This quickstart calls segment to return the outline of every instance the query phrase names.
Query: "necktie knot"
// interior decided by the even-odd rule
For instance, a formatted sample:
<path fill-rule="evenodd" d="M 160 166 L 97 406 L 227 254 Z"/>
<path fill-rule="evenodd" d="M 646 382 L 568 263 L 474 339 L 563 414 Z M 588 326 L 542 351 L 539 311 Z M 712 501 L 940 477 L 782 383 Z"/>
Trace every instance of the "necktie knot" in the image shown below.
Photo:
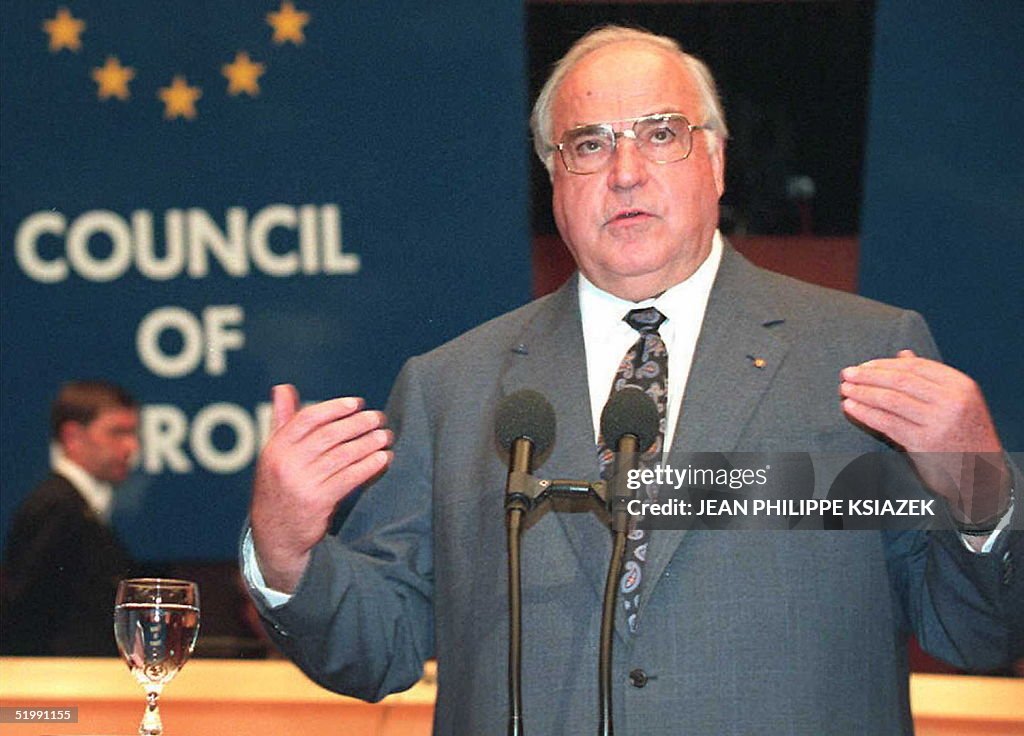
<path fill-rule="evenodd" d="M 667 318 L 659 310 L 654 307 L 638 309 L 630 310 L 622 319 L 634 329 L 644 335 L 657 333 L 661 325 Z"/>

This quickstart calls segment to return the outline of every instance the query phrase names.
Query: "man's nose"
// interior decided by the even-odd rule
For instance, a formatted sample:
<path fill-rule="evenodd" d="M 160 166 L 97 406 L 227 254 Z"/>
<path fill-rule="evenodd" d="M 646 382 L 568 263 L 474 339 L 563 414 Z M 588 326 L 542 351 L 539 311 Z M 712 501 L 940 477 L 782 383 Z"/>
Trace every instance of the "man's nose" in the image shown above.
<path fill-rule="evenodd" d="M 124 442 L 125 449 L 129 454 L 134 455 L 138 453 L 140 449 L 140 440 L 138 435 L 133 434 L 125 437 Z"/>
<path fill-rule="evenodd" d="M 634 187 L 643 183 L 647 175 L 647 160 L 639 150 L 636 140 L 621 134 L 612 154 L 609 172 L 609 186 L 616 189 L 625 189 Z"/>

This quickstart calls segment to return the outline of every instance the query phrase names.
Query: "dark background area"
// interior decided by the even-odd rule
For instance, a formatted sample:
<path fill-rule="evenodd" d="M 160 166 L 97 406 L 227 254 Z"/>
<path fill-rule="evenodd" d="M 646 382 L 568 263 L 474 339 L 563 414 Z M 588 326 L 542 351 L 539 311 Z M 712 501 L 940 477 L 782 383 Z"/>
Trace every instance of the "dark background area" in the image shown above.
<path fill-rule="evenodd" d="M 788 3 L 582 3 L 578 4 L 528 3 L 526 21 L 531 105 L 553 64 L 583 32 L 593 27 L 610 23 L 638 27 L 676 38 L 685 50 L 704 60 L 718 82 L 731 137 L 727 150 L 727 190 L 722 202 L 725 233 L 848 235 L 858 233 L 874 4 L 860 0 Z M 555 233 L 547 173 L 535 156 L 531 156 L 532 227 L 535 235 Z M 803 213 L 788 189 L 800 184 L 796 177 L 810 178 L 816 191 Z"/>

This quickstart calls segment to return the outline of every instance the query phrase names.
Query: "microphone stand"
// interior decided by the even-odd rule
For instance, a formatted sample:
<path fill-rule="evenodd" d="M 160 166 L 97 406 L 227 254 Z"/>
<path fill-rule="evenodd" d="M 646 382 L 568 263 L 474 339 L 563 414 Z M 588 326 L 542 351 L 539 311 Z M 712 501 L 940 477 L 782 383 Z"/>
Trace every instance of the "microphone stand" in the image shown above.
<path fill-rule="evenodd" d="M 610 498 L 604 481 L 591 482 L 574 480 L 539 480 L 531 474 L 534 445 L 529 435 L 536 433 L 541 442 L 541 451 L 545 450 L 554 430 L 553 410 L 540 395 L 528 390 L 517 392 L 530 409 L 546 416 L 548 424 L 536 429 L 523 424 L 523 407 L 502 402 L 496 424 L 496 433 L 502 445 L 510 451 L 505 503 L 508 556 L 509 650 L 508 692 L 509 708 L 508 736 L 523 736 L 522 655 L 521 535 L 524 516 L 537 504 L 555 496 L 587 497 L 600 503 L 612 515 L 613 546 L 603 597 L 599 660 L 599 736 L 612 736 L 612 646 L 617 594 L 630 520 L 628 505 L 632 497 L 628 481 L 629 471 L 637 469 L 641 449 L 650 445 L 657 433 L 658 408 L 639 388 L 628 387 L 617 393 L 602 413 L 601 425 L 605 437 L 616 437 L 617 454 Z"/>
<path fill-rule="evenodd" d="M 508 509 L 506 516 L 508 552 L 508 586 L 510 613 L 509 625 L 508 682 L 510 709 L 508 728 L 508 736 L 522 736 L 523 732 L 521 679 L 521 588 L 520 571 L 521 567 L 520 546 L 520 538 L 523 509 Z"/>
<path fill-rule="evenodd" d="M 613 544 L 604 593 L 600 634 L 599 661 L 599 701 L 600 705 L 599 726 L 599 736 L 612 736 L 614 731 L 612 717 L 612 645 L 618 584 L 621 574 L 626 538 L 626 532 L 614 531 Z"/>
<path fill-rule="evenodd" d="M 510 708 L 508 727 L 508 736 L 523 736 L 521 650 L 521 611 L 522 607 L 521 590 L 521 563 L 520 544 L 522 519 L 532 504 L 530 489 L 531 485 L 530 466 L 532 442 L 523 436 L 515 440 L 511 449 L 505 506 L 508 555 L 509 637 L 508 668 L 508 692 Z"/>
<path fill-rule="evenodd" d="M 511 451 L 505 503 L 508 561 L 509 633 L 508 672 L 508 695 L 510 711 L 508 725 L 508 736 L 524 736 L 523 720 L 521 656 L 522 643 L 521 544 L 522 522 L 529 510 L 553 496 L 570 497 L 589 497 L 605 504 L 605 485 L 603 481 L 593 483 L 575 480 L 543 480 L 535 478 L 530 472 L 532 444 L 526 437 L 515 439 Z"/>
<path fill-rule="evenodd" d="M 606 581 L 603 600 L 599 650 L 599 736 L 613 736 L 612 697 L 612 646 L 618 587 L 622 573 L 623 559 L 629 525 L 628 501 L 633 497 L 626 484 L 626 471 L 638 467 L 638 438 L 632 434 L 624 434 L 619 441 L 611 497 L 608 504 L 612 514 L 611 527 L 613 534 L 613 544 Z"/>

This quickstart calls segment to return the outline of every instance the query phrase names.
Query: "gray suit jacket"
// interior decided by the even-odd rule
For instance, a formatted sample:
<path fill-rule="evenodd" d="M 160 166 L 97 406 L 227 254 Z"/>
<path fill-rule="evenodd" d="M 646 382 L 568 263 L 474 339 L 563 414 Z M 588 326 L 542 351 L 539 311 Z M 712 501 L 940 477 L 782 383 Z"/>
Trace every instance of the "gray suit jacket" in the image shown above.
<path fill-rule="evenodd" d="M 971 556 L 952 533 L 712 531 L 654 531 L 637 634 L 630 636 L 620 616 L 614 644 L 614 714 L 617 734 L 882 734 L 910 732 L 905 641 L 912 631 L 928 650 L 960 666 L 987 668 L 1005 662 L 1023 626 L 1021 575 L 1012 575 L 1012 556 L 1024 554 L 1018 534 L 1004 535 L 995 554 Z M 493 440 L 494 408 L 501 397 L 521 388 L 536 388 L 554 404 L 558 436 L 538 475 L 551 478 L 597 478 L 597 472 L 575 278 L 560 290 L 406 363 L 387 408 L 397 439 L 394 465 L 362 497 L 338 537 L 318 544 L 292 601 L 272 611 L 255 595 L 272 637 L 312 678 L 330 688 L 372 701 L 407 687 L 420 676 L 423 660 L 436 655 L 440 672 L 435 732 L 477 736 L 506 733 L 507 594 L 503 494 L 506 466 Z M 920 316 L 759 270 L 727 247 L 708 307 L 672 449 L 674 454 L 698 451 L 872 451 L 884 446 L 844 418 L 837 404 L 839 369 L 907 347 L 927 355 L 936 352 Z M 588 510 L 547 511 L 533 515 L 523 537 L 525 732 L 537 736 L 595 733 L 597 722 L 597 656 L 601 597 L 611 538 L 604 521 Z"/>

